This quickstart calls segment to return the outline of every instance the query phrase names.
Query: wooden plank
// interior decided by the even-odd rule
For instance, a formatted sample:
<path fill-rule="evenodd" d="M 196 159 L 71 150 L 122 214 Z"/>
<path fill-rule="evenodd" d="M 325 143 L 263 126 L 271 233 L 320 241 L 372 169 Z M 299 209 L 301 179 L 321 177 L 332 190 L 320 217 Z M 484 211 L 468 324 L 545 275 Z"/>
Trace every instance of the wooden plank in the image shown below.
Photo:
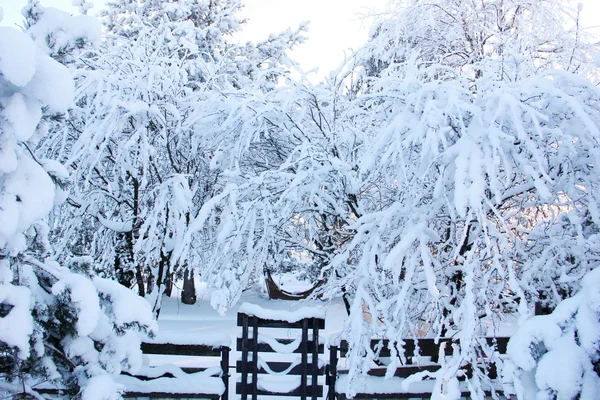
<path fill-rule="evenodd" d="M 414 399 L 429 400 L 431 397 L 431 393 L 408 393 L 386 394 L 373 394 L 357 393 L 353 399 L 374 399 L 372 398 L 381 399 L 396 399 L 400 400 L 409 399 Z M 342 393 L 337 395 L 337 399 L 342 400 L 350 400 L 346 395 Z"/>
<path fill-rule="evenodd" d="M 276 373 L 280 373 L 288 369 L 292 364 L 292 362 L 268 361 L 264 361 L 272 371 Z M 286 374 L 289 376 L 296 375 L 300 375 L 301 371 L 301 367 L 300 363 L 290 369 L 290 371 Z M 269 372 L 259 365 L 258 370 L 258 374 L 268 374 Z M 325 367 L 317 368 L 317 375 L 323 374 Z M 313 369 L 312 364 L 308 364 L 308 373 L 312 375 Z M 236 366 L 238 370 L 241 368 L 241 361 L 237 361 Z M 249 372 L 253 372 L 253 366 L 250 364 L 248 367 Z"/>
<path fill-rule="evenodd" d="M 438 370 L 442 367 L 436 363 L 432 365 L 427 365 L 423 366 L 413 365 L 399 366 L 394 372 L 393 377 L 406 378 L 413 374 L 425 371 L 434 372 Z M 371 368 L 366 374 L 370 376 L 385 377 L 387 372 L 387 367 L 378 367 L 376 368 Z M 461 381 L 467 378 L 471 378 L 473 375 L 473 367 L 469 364 L 465 364 L 459 368 L 465 372 L 465 374 L 457 379 Z M 487 375 L 492 380 L 498 378 L 496 363 L 489 363 L 485 366 L 487 367 Z M 349 372 L 346 368 L 338 371 L 339 375 L 347 374 Z M 484 375 L 486 372 L 480 365 L 479 368 Z"/>
<path fill-rule="evenodd" d="M 257 394 L 261 396 L 267 396 L 271 395 L 272 396 L 292 397 L 297 397 L 301 396 L 301 391 L 300 386 L 292 391 L 288 392 L 272 392 L 260 389 L 259 387 L 257 390 Z M 317 390 L 316 396 L 320 398 L 323 394 L 323 387 L 319 386 Z M 311 385 L 307 389 L 307 396 L 313 396 Z M 237 381 L 236 385 L 238 388 L 238 392 L 240 389 L 241 383 Z"/>
<path fill-rule="evenodd" d="M 276 353 L 269 344 L 265 343 L 258 343 L 258 352 Z M 292 339 L 277 339 L 279 343 L 286 345 L 295 341 Z M 242 351 L 243 338 L 237 338 L 237 343 L 236 341 L 238 351 Z M 307 344 L 308 346 L 308 351 L 312 353 L 314 346 L 312 340 L 309 340 Z M 324 344 L 318 344 L 318 353 L 323 355 L 324 351 Z M 248 346 L 254 346 L 254 339 L 248 339 Z M 293 353 L 299 354 L 301 352 L 300 345 Z"/>
<path fill-rule="evenodd" d="M 222 378 L 224 385 L 225 389 L 223 395 L 221 396 L 221 400 L 228 400 L 229 398 L 229 356 L 230 348 L 223 346 L 221 349 L 222 354 L 221 361 Z"/>
<path fill-rule="evenodd" d="M 124 398 L 134 398 L 138 397 L 147 398 L 189 399 L 187 398 L 202 399 L 212 399 L 217 400 L 221 398 L 221 396 L 216 394 L 201 394 L 179 393 L 172 393 L 160 392 L 150 393 L 130 391 L 126 391 L 123 395 Z M 47 395 L 56 396 L 64 395 L 64 390 L 54 389 L 36 389 L 36 392 Z"/>
<path fill-rule="evenodd" d="M 337 372 L 337 363 L 338 359 L 337 355 L 338 351 L 338 346 L 331 346 L 330 349 L 329 375 L 328 390 L 329 390 L 328 395 L 328 400 L 336 400 L 335 392 L 335 388 L 338 370 Z"/>
<path fill-rule="evenodd" d="M 412 339 L 403 339 L 404 344 L 403 347 L 405 357 L 423 356 L 428 357 L 432 357 L 432 361 L 436 362 L 439 354 L 439 347 L 442 343 L 446 343 L 445 351 L 447 355 L 453 355 L 452 343 L 460 343 L 450 338 L 440 338 L 437 344 L 433 338 L 423 338 L 418 340 Z M 495 338 L 489 337 L 485 337 L 486 341 L 488 345 L 496 347 L 499 354 L 506 354 L 507 345 L 510 338 L 506 337 Z M 371 349 L 375 350 L 379 346 L 383 346 L 379 352 L 379 357 L 391 357 L 391 352 L 388 347 L 389 341 L 382 339 L 375 339 L 371 341 Z M 346 340 L 342 340 L 339 347 L 340 351 L 340 357 L 346 357 L 348 351 L 349 345 Z M 417 343 L 420 351 L 416 353 Z"/>
<path fill-rule="evenodd" d="M 182 344 L 158 343 L 141 343 L 141 349 L 144 354 L 161 355 L 174 355 L 193 356 L 216 357 L 221 357 L 221 351 L 220 347 L 215 347 L 204 345 Z"/>
<path fill-rule="evenodd" d="M 312 341 L 318 345 L 313 346 L 312 353 L 312 371 L 307 372 L 311 374 L 312 378 L 311 384 L 312 382 L 313 391 L 312 400 L 317 400 L 316 392 L 318 385 L 318 373 L 317 375 L 318 368 L 318 355 L 319 331 L 316 319 L 311 319 L 312 327 Z"/>
<path fill-rule="evenodd" d="M 307 375 L 308 353 L 308 319 L 302 319 L 302 334 L 300 347 L 301 353 L 301 376 L 300 392 L 301 400 L 306 400 L 307 396 Z"/>
<path fill-rule="evenodd" d="M 238 391 L 238 385 L 236 385 L 236 394 L 241 394 L 241 400 L 247 400 L 248 373 L 248 316 L 242 313 L 242 331 L 241 346 L 238 339 L 238 350 L 242 349 L 241 350 L 242 354 L 242 360 L 241 371 L 237 371 L 241 373 L 241 390 Z"/>
<path fill-rule="evenodd" d="M 154 399 L 152 398 L 163 399 L 186 399 L 190 398 L 199 399 L 212 399 L 216 400 L 221 399 L 220 395 L 195 394 L 185 393 L 180 394 L 178 393 L 156 392 L 151 393 L 137 392 L 126 392 L 123 397 L 126 398 L 135 398 L 140 397 Z"/>
<path fill-rule="evenodd" d="M 258 327 L 271 328 L 298 329 L 302 329 L 302 321 L 292 322 L 276 320 L 258 318 Z M 319 329 L 325 329 L 325 320 L 321 319 L 315 318 Z M 237 325 L 242 327 L 243 323 L 243 313 L 238 313 L 237 318 Z"/>
<path fill-rule="evenodd" d="M 404 366 L 396 368 L 393 376 L 402 378 L 406 378 L 414 374 L 426 371 L 434 372 L 440 369 L 441 367 L 440 365 L 436 365 L 418 366 Z M 387 370 L 386 368 L 375 368 L 368 371 L 368 375 L 372 376 L 376 376 L 385 377 Z"/>
<path fill-rule="evenodd" d="M 258 317 L 250 317 L 252 324 L 253 330 L 252 339 L 252 361 L 251 366 L 252 364 L 252 400 L 258 400 L 257 386 L 258 378 L 257 380 L 258 358 L 258 348 L 257 344 L 258 332 Z"/>
<path fill-rule="evenodd" d="M 359 393 L 353 398 L 356 399 L 374 399 L 372 398 L 381 399 L 418 399 L 429 400 L 431 397 L 431 393 L 425 392 L 426 393 L 420 392 L 422 393 L 399 393 L 389 394 L 391 393 L 381 394 Z M 508 399 L 511 397 L 505 397 L 503 391 L 499 390 L 494 393 L 501 399 Z M 461 391 L 461 398 L 471 399 L 470 392 L 466 391 Z M 344 393 L 340 393 L 337 395 L 337 399 L 344 400 L 349 400 Z M 486 398 L 492 398 L 492 393 L 486 390 L 485 392 Z"/>

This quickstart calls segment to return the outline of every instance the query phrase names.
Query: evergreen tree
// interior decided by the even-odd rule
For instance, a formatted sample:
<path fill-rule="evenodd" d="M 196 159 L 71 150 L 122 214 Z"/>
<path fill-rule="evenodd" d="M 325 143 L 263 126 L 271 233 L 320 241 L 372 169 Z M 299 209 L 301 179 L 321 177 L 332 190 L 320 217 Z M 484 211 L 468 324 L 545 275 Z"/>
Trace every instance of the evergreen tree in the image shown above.
<path fill-rule="evenodd" d="M 145 301 L 114 282 L 93 276 L 91 259 L 73 258 L 62 265 L 49 260 L 53 250 L 48 238 L 47 216 L 55 204 L 64 199 L 62 190 L 68 181 L 68 174 L 63 166 L 55 161 L 37 157 L 34 151 L 37 139 L 47 133 L 48 121 L 43 119 L 45 113 L 63 113 L 72 105 L 73 83 L 68 70 L 45 53 L 26 34 L 7 27 L 0 27 L 0 219 L 2 223 L 0 234 L 0 371 L 2 375 L 0 393 L 37 396 L 36 385 L 46 381 L 62 390 L 71 397 L 92 398 L 119 398 L 122 388 L 112 379 L 122 371 L 133 371 L 141 365 L 138 331 L 151 335 L 156 326 L 149 308 Z"/>

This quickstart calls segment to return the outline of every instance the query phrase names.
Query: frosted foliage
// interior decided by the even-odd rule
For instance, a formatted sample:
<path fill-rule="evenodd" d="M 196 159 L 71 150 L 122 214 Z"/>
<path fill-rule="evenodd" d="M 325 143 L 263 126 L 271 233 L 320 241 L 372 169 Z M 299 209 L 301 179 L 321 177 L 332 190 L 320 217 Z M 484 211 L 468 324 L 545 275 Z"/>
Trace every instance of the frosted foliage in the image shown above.
<path fill-rule="evenodd" d="M 38 100 L 43 104 L 47 105 L 52 110 L 58 112 L 65 112 L 71 106 L 74 92 L 74 84 L 69 70 L 48 56 L 40 54 L 36 58 L 36 73 L 24 89 L 23 92 L 32 97 Z"/>
<path fill-rule="evenodd" d="M 3 156 L 0 162 L 0 212 L 3 222 L 0 232 L 0 247 L 12 252 L 24 251 L 25 241 L 22 235 L 30 226 L 47 215 L 54 204 L 54 184 L 46 172 L 19 143 L 28 141 L 32 136 L 42 116 L 42 105 L 48 105 L 56 111 L 65 111 L 72 100 L 73 92 L 73 84 L 67 69 L 47 56 L 35 51 L 35 45 L 28 36 L 13 29 L 2 27 L 6 34 L 0 35 L 0 66 L 3 79 L 0 83 L 0 107 L 3 111 L 0 115 L 0 152 Z"/>
<path fill-rule="evenodd" d="M 35 59 L 36 57 L 36 51 L 35 44 L 23 33 L 9 27 L 2 26 L 0 29 L 0 76 L 3 80 L 2 85 L 3 90 L 0 94 L 5 97 L 4 91 L 11 91 L 10 85 L 8 88 L 6 83 L 21 87 L 25 86 L 33 77 L 36 71 Z"/>
<path fill-rule="evenodd" d="M 286 52 L 302 40 L 302 28 L 276 35 L 263 42 L 241 46 L 228 42 L 229 35 L 240 27 L 238 1 L 142 1 L 114 0 L 102 15 L 109 34 L 99 47 L 69 64 L 77 83 L 75 104 L 65 124 L 55 118 L 38 149 L 45 157 L 58 159 L 72 171 L 73 188 L 67 204 L 52 217 L 57 259 L 67 261 L 75 254 L 89 254 L 99 265 L 79 260 L 69 265 L 88 277 L 95 268 L 146 295 L 156 313 L 169 280 L 191 267 L 212 290 L 211 305 L 222 312 L 240 299 L 241 292 L 263 279 L 263 269 L 301 269 L 309 279 L 324 279 L 318 293 L 326 300 L 343 294 L 351 312 L 342 332 L 351 343 L 346 391 L 351 395 L 376 354 L 368 347 L 371 336 L 391 339 L 393 353 L 403 357 L 403 338 L 448 336 L 461 341 L 439 371 L 414 376 L 407 382 L 434 388 L 433 398 L 456 399 L 464 386 L 478 400 L 495 387 L 483 371 L 490 360 L 506 370 L 506 388 L 520 394 L 532 391 L 588 396 L 590 356 L 598 349 L 593 306 L 580 307 L 583 296 L 596 301 L 585 283 L 600 256 L 599 176 L 600 92 L 586 77 L 597 73 L 590 57 L 594 48 L 576 27 L 577 13 L 557 1 L 486 0 L 474 2 L 446 0 L 400 2 L 390 18 L 379 20 L 368 43 L 331 79 L 314 86 L 286 79 L 291 62 Z M 108 329 L 122 332 L 133 326 L 149 331 L 153 325 L 142 299 L 113 294 L 118 284 L 94 277 L 100 311 L 96 327 L 83 313 L 94 308 L 91 301 L 60 276 L 57 292 L 73 325 L 64 347 L 82 363 L 77 382 L 120 370 L 131 358 Z M 521 349 L 511 366 L 481 337 L 503 334 L 528 321 L 536 306 L 566 316 L 567 325 L 544 323 L 544 332 L 531 327 L 532 336 L 548 342 L 538 355 Z M 571 387 L 547 370 L 569 353 Z M 16 168 L 19 153 L 0 164 L 3 169 Z M 14 150 L 19 139 L 13 134 L 1 151 Z M 27 95 L 13 109 L 28 110 Z M 458 381 L 470 365 L 473 375 Z M 120 355 L 112 360 L 104 348 Z"/>
<path fill-rule="evenodd" d="M 517 368 L 508 371 L 515 371 L 515 390 L 523 398 L 550 399 L 594 399 L 600 391 L 600 378 L 596 371 L 600 362 L 600 268 L 596 268 L 584 277 L 582 291 L 559 304 L 552 314 L 534 317 L 521 326 L 509 343 L 508 352 L 511 361 Z M 529 393 L 526 389 L 530 371 L 535 374 L 535 389 Z"/>
<path fill-rule="evenodd" d="M 26 287 L 20 286 L 16 286 L 11 283 L 12 279 L 12 275 L 7 261 L 2 260 L 0 263 L 0 304 L 8 304 L 13 306 L 10 313 L 6 316 L 0 319 L 0 341 L 18 349 L 18 357 L 25 360 L 29 355 L 29 337 L 33 332 L 33 321 L 30 313 L 31 303 L 31 291 Z"/>
<path fill-rule="evenodd" d="M 93 17 L 85 15 L 73 16 L 59 9 L 43 7 L 37 2 L 31 2 L 22 11 L 28 26 L 27 32 L 43 52 L 62 63 L 73 63 L 78 55 L 87 49 L 99 43 L 102 31 L 100 23 Z M 84 15 L 92 4 L 84 0 L 77 0 L 77 6 Z"/>
<path fill-rule="evenodd" d="M 348 295 L 351 313 L 344 330 L 351 344 L 348 392 L 352 394 L 361 374 L 366 372 L 364 355 L 372 359 L 368 338 L 379 335 L 390 339 L 402 355 L 401 338 L 419 336 L 451 336 L 460 340 L 460 358 L 421 379 L 435 380 L 434 396 L 453 396 L 445 391 L 445 381 L 460 375 L 465 364 L 482 365 L 481 353 L 492 359 L 498 355 L 479 338 L 500 333 L 505 322 L 525 321 L 532 314 L 535 302 L 550 309 L 577 292 L 600 255 L 598 194 L 599 126 L 600 91 L 567 62 L 574 51 L 582 73 L 591 71 L 584 44 L 576 48 L 572 31 L 556 36 L 572 47 L 537 63 L 539 38 L 551 31 L 530 32 L 538 26 L 527 21 L 529 10 L 518 17 L 519 25 L 505 43 L 517 37 L 512 52 L 522 43 L 524 61 L 505 75 L 498 73 L 503 53 L 491 51 L 461 53 L 470 47 L 463 42 L 450 40 L 457 34 L 465 41 L 465 29 L 475 41 L 495 25 L 480 28 L 490 20 L 468 10 L 472 6 L 493 8 L 501 3 L 435 1 L 436 7 L 418 1 L 405 3 L 394 18 L 390 18 L 350 64 L 353 74 L 347 74 L 348 97 L 319 98 L 312 104 L 313 124 L 326 132 L 332 144 L 309 156 L 320 161 L 320 166 L 332 166 L 327 178 L 319 181 L 319 202 L 311 196 L 302 209 L 314 207 L 323 215 L 315 218 L 333 231 L 326 242 L 318 242 L 313 234 L 307 242 L 307 251 L 328 259 L 322 272 L 327 278 L 325 292 L 335 293 L 342 288 Z M 475 370 L 468 387 L 472 397 L 481 399 L 490 387 L 489 378 Z M 440 31 L 424 42 L 425 31 L 405 27 L 405 13 L 411 14 L 410 24 L 423 24 Z M 536 2 L 532 8 L 549 6 L 547 24 L 555 24 L 560 10 L 551 2 Z M 469 18 L 465 27 L 438 23 L 454 16 Z M 505 7 L 526 7 L 525 2 L 507 1 Z M 302 224 L 310 228 L 310 215 L 304 213 Z M 344 177 L 337 185 L 333 181 L 336 173 Z M 311 125 L 303 122 L 301 130 L 306 133 Z"/>
<path fill-rule="evenodd" d="M 484 76 L 515 81 L 544 69 L 560 68 L 578 73 L 590 72 L 593 65 L 593 37 L 579 26 L 580 10 L 576 9 L 574 0 L 547 0 L 534 2 L 521 0 L 488 0 L 477 2 L 461 2 L 446 0 L 406 0 L 402 1 L 392 1 L 388 18 L 381 18 L 371 29 L 371 41 L 356 54 L 367 76 L 380 76 L 387 69 L 396 69 L 413 56 L 417 56 L 423 64 L 449 67 L 441 75 L 451 76 L 457 73 L 471 80 Z"/>
<path fill-rule="evenodd" d="M 121 388 L 113 379 L 124 370 L 139 368 L 143 360 L 139 348 L 141 337 L 153 334 L 156 327 L 150 307 L 145 301 L 117 283 L 91 277 L 92 265 L 89 259 L 72 259 L 68 269 L 50 260 L 51 250 L 46 219 L 58 199 L 56 193 L 65 194 L 54 185 L 64 185 L 68 180 L 68 174 L 63 166 L 55 161 L 38 158 L 34 151 L 37 138 L 49 133 L 41 121 L 50 113 L 65 112 L 72 104 L 74 86 L 69 70 L 39 50 L 29 36 L 7 28 L 0 28 L 0 188 L 0 302 L 4 314 L 0 319 L 0 350 L 3 360 L 12 361 L 3 365 L 3 382 L 0 390 L 11 398 L 23 391 L 38 396 L 30 386 L 32 382 L 47 381 L 64 388 L 71 398 L 81 391 L 84 399 L 120 399 Z"/>
<path fill-rule="evenodd" d="M 229 240 L 228 234 L 235 226 L 228 217 L 217 223 L 212 207 L 220 207 L 219 201 L 229 201 L 229 190 L 243 181 L 237 177 L 235 158 L 244 158 L 248 149 L 260 148 L 265 141 L 258 132 L 268 124 L 267 117 L 277 117 L 269 98 L 288 103 L 287 91 L 277 89 L 277 83 L 285 78 L 292 62 L 287 55 L 288 50 L 303 40 L 302 28 L 271 36 L 263 42 L 238 45 L 227 42 L 230 34 L 239 28 L 240 21 L 236 14 L 240 7 L 238 1 L 115 1 L 103 12 L 106 28 L 118 35 L 110 35 L 97 52 L 86 53 L 74 70 L 78 89 L 69 124 L 54 124 L 58 135 L 46 135 L 40 147 L 48 157 L 57 157 L 72 168 L 73 190 L 70 202 L 82 207 L 62 207 L 55 220 L 59 258 L 66 259 L 72 254 L 91 254 L 102 266 L 103 271 L 128 285 L 135 283 L 140 294 L 147 295 L 156 311 L 160 308 L 160 291 L 173 274 L 180 276 L 186 267 L 192 265 L 217 289 L 218 308 L 230 305 L 261 268 L 260 262 L 266 255 L 265 250 L 247 271 L 236 263 L 235 272 L 227 275 L 227 285 L 215 271 L 218 267 L 216 241 Z M 193 249 L 183 257 L 174 257 L 174 249 L 189 245 L 180 243 L 185 235 L 194 237 Z M 192 221 L 207 214 L 211 219 L 206 225 L 196 224 L 198 231 L 188 233 Z M 241 241 L 254 248 L 253 234 Z M 234 219 L 239 209 L 226 209 Z M 255 229 L 248 219 L 245 227 Z"/>
<path fill-rule="evenodd" d="M 87 336 L 94 330 L 99 319 L 100 309 L 96 289 L 90 280 L 80 275 L 71 274 L 66 276 L 54 284 L 52 288 L 52 294 L 57 295 L 65 293 L 69 296 L 71 305 L 77 309 L 78 318 L 75 326 L 77 331 L 77 335 L 82 336 Z"/>

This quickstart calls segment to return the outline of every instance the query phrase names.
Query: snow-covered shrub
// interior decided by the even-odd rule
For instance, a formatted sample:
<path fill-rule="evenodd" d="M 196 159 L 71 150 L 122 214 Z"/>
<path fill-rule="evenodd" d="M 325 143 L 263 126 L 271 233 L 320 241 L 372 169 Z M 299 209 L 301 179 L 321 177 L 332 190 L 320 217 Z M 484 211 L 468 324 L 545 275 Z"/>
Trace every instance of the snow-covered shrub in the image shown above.
<path fill-rule="evenodd" d="M 508 345 L 508 354 L 511 360 L 506 366 L 506 379 L 514 381 L 514 389 L 519 399 L 554 400 L 590 400 L 597 399 L 600 392 L 600 266 L 583 277 L 581 292 L 561 302 L 551 314 L 536 316 L 525 322 L 511 338 Z"/>
<path fill-rule="evenodd" d="M 141 359 L 139 331 L 152 335 L 156 325 L 147 303 L 116 283 L 91 276 L 90 260 L 76 260 L 67 268 L 45 259 L 52 251 L 47 235 L 48 227 L 44 220 L 57 202 L 64 200 L 63 192 L 56 185 L 64 183 L 68 175 L 60 163 L 37 158 L 33 151 L 37 137 L 47 134 L 42 118 L 45 112 L 64 113 L 72 104 L 74 86 L 69 71 L 38 48 L 28 35 L 8 27 L 0 27 L 0 374 L 0 392 L 34 394 L 36 385 L 46 381 L 66 391 L 73 397 L 79 393 L 83 399 L 118 399 L 120 389 L 111 378 L 123 370 L 133 370 L 139 366 Z"/>

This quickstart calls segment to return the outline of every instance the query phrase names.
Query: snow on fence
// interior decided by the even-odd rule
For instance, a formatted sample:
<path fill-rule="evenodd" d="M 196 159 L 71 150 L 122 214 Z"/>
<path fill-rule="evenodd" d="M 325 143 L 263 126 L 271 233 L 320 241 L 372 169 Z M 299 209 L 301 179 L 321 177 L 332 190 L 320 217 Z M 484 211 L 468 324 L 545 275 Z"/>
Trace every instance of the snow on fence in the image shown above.
<path fill-rule="evenodd" d="M 208 337 L 205 342 L 185 343 L 183 338 L 159 338 L 149 343 L 142 343 L 141 348 L 145 355 L 157 355 L 220 358 L 218 366 L 206 367 L 181 367 L 171 364 L 152 366 L 145 366 L 134 375 L 122 374 L 118 380 L 126 389 L 125 398 L 141 398 L 185 399 L 192 398 L 215 399 L 227 400 L 229 395 L 229 364 L 230 342 L 229 337 Z"/>
<path fill-rule="evenodd" d="M 432 338 L 422 338 L 417 340 L 413 339 L 403 339 L 404 344 L 403 349 L 406 360 L 404 364 L 400 361 L 393 371 L 393 376 L 386 378 L 388 367 L 383 365 L 372 367 L 365 376 L 361 376 L 355 384 L 362 389 L 351 398 L 363 398 L 371 399 L 375 396 L 379 399 L 405 399 L 412 398 L 428 399 L 432 397 L 433 381 L 418 381 L 405 386 L 408 377 L 418 373 L 438 371 L 441 367 L 439 361 L 440 347 L 445 344 L 445 356 L 451 356 L 454 348 L 449 344 L 457 342 L 449 338 L 442 338 L 437 342 Z M 327 370 L 328 400 L 343 400 L 348 398 L 345 392 L 348 387 L 348 369 L 338 367 L 338 365 L 343 364 L 349 351 L 349 344 L 345 339 L 338 344 L 330 344 L 330 358 Z M 371 347 L 381 360 L 392 357 L 388 340 L 372 339 Z M 499 355 L 505 355 L 510 337 L 486 337 L 487 344 L 495 349 Z M 486 366 L 486 373 L 491 380 L 495 380 L 498 374 L 494 363 L 488 362 Z M 462 387 L 462 396 L 468 398 L 470 394 L 466 387 Z M 463 368 L 469 377 L 472 373 L 472 369 L 468 365 Z M 501 390 L 495 393 L 500 394 Z"/>
<path fill-rule="evenodd" d="M 308 398 L 315 400 L 323 396 L 323 385 L 319 383 L 319 377 L 323 376 L 325 364 L 318 356 L 324 354 L 324 345 L 319 343 L 319 331 L 325 327 L 324 313 L 321 309 L 305 308 L 296 311 L 268 310 L 253 305 L 243 304 L 238 315 L 238 324 L 242 329 L 242 337 L 237 339 L 237 350 L 241 352 L 241 359 L 236 364 L 237 371 L 240 375 L 240 381 L 236 383 L 236 393 L 244 400 L 250 397 L 255 400 L 260 396 L 295 396 L 304 400 Z M 259 333 L 259 328 L 284 329 L 288 332 L 301 330 L 295 338 L 280 338 L 266 334 L 263 329 Z M 263 359 L 266 353 L 288 356 L 286 361 L 267 361 Z M 294 355 L 300 353 L 300 357 Z"/>

